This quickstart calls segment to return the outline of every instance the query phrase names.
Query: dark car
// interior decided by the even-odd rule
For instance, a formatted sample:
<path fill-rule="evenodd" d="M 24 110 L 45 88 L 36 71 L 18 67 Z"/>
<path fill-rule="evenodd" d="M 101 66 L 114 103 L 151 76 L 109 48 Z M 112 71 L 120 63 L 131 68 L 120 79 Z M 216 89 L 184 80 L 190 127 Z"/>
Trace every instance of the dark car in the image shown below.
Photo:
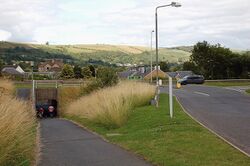
<path fill-rule="evenodd" d="M 191 76 L 186 76 L 183 78 L 179 80 L 178 79 L 178 83 L 182 84 L 180 85 L 193 84 L 203 84 L 205 81 L 203 76 L 199 75 L 193 75 Z"/>

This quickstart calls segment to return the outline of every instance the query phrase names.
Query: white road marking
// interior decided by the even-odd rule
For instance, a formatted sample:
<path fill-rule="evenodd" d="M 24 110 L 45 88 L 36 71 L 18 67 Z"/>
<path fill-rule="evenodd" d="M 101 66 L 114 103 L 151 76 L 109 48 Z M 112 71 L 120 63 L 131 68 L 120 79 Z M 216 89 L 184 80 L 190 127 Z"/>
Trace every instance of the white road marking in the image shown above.
<path fill-rule="evenodd" d="M 228 87 L 224 89 L 236 91 L 242 93 L 243 91 L 239 89 L 231 88 Z"/>
<path fill-rule="evenodd" d="M 205 95 L 203 96 L 208 96 L 209 97 L 211 95 L 204 93 L 195 91 L 194 93 L 196 94 Z"/>

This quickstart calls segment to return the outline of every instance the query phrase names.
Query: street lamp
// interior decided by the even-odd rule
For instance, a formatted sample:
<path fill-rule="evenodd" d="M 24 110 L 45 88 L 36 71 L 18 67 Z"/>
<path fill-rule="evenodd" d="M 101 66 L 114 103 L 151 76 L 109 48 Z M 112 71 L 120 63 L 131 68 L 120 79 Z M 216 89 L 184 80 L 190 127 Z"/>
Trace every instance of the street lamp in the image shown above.
<path fill-rule="evenodd" d="M 171 4 L 165 5 L 160 6 L 156 7 L 155 12 L 155 30 L 156 46 L 156 76 L 157 74 L 156 78 L 157 92 L 157 106 L 158 108 L 159 92 L 159 79 L 158 72 L 159 74 L 158 59 L 158 9 L 170 6 L 173 7 L 181 7 L 181 4 L 177 2 L 172 2 Z"/>
<path fill-rule="evenodd" d="M 152 30 L 151 33 L 151 84 L 153 80 L 152 75 L 153 59 L 153 54 L 152 50 L 153 46 L 153 33 L 156 31 Z"/>
<path fill-rule="evenodd" d="M 156 77 L 157 83 L 157 87 L 158 85 L 159 78 L 158 75 L 158 67 L 159 69 L 158 64 L 158 9 L 170 6 L 173 7 L 181 7 L 181 4 L 177 2 L 172 2 L 171 4 L 165 5 L 160 6 L 156 7 L 155 14 L 155 30 L 156 34 L 155 32 L 156 40 L 156 65 L 157 79 Z"/>
<path fill-rule="evenodd" d="M 34 75 L 33 77 L 34 73 L 34 61 L 30 61 L 32 62 L 30 63 L 32 68 L 32 74 L 31 72 L 32 76 L 31 74 L 32 80 L 32 96 L 33 104 L 33 108 L 35 108 L 35 86 Z"/>

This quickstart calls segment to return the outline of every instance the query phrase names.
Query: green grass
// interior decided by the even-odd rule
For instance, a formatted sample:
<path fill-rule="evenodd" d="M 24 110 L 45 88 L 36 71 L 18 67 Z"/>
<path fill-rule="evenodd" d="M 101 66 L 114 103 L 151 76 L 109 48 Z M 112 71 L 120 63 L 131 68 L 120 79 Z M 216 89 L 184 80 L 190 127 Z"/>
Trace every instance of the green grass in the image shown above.
<path fill-rule="evenodd" d="M 160 101 L 160 105 L 158 109 L 152 106 L 147 106 L 136 108 L 132 113 L 127 123 L 119 129 L 108 129 L 99 124 L 96 124 L 78 116 L 66 116 L 66 118 L 73 120 L 94 131 L 102 135 L 108 140 L 121 146 L 142 156 L 147 160 L 157 165 L 176 166 L 237 166 L 235 165 L 245 166 L 250 165 L 250 158 L 242 154 L 198 124 L 183 112 L 179 105 L 175 100 L 174 109 L 175 114 L 173 119 L 169 119 L 168 106 L 168 95 L 161 95 Z"/>
<path fill-rule="evenodd" d="M 38 83 L 37 88 L 55 88 L 56 86 L 56 84 L 54 83 L 51 83 L 47 84 L 39 84 Z M 14 85 L 16 86 L 14 87 L 19 88 L 32 88 L 32 84 L 19 83 Z"/>
<path fill-rule="evenodd" d="M 250 89 L 249 89 L 245 91 L 247 92 L 246 93 L 250 94 Z"/>
<path fill-rule="evenodd" d="M 244 81 L 240 82 L 205 82 L 205 85 L 214 86 L 224 87 L 233 86 L 250 86 L 250 81 L 242 82 Z"/>

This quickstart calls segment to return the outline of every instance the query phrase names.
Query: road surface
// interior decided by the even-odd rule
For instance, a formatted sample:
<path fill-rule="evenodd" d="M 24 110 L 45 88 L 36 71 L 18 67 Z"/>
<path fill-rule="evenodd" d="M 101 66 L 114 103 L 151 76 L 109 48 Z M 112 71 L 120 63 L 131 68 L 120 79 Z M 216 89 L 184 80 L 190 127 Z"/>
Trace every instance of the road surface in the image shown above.
<path fill-rule="evenodd" d="M 188 113 L 197 120 L 210 129 L 249 155 L 250 155 L 250 95 L 245 94 L 238 90 L 233 88 L 223 88 L 206 86 L 194 85 L 186 85 L 179 89 L 174 89 L 174 94 Z M 167 92 L 167 87 L 161 88 L 161 92 Z"/>
<path fill-rule="evenodd" d="M 58 119 L 46 119 L 41 121 L 41 159 L 38 165 L 41 166 L 149 166 L 150 164 L 141 159 L 118 147 L 112 144 L 106 142 L 98 136 L 89 132 L 78 126 L 66 120 Z"/>

